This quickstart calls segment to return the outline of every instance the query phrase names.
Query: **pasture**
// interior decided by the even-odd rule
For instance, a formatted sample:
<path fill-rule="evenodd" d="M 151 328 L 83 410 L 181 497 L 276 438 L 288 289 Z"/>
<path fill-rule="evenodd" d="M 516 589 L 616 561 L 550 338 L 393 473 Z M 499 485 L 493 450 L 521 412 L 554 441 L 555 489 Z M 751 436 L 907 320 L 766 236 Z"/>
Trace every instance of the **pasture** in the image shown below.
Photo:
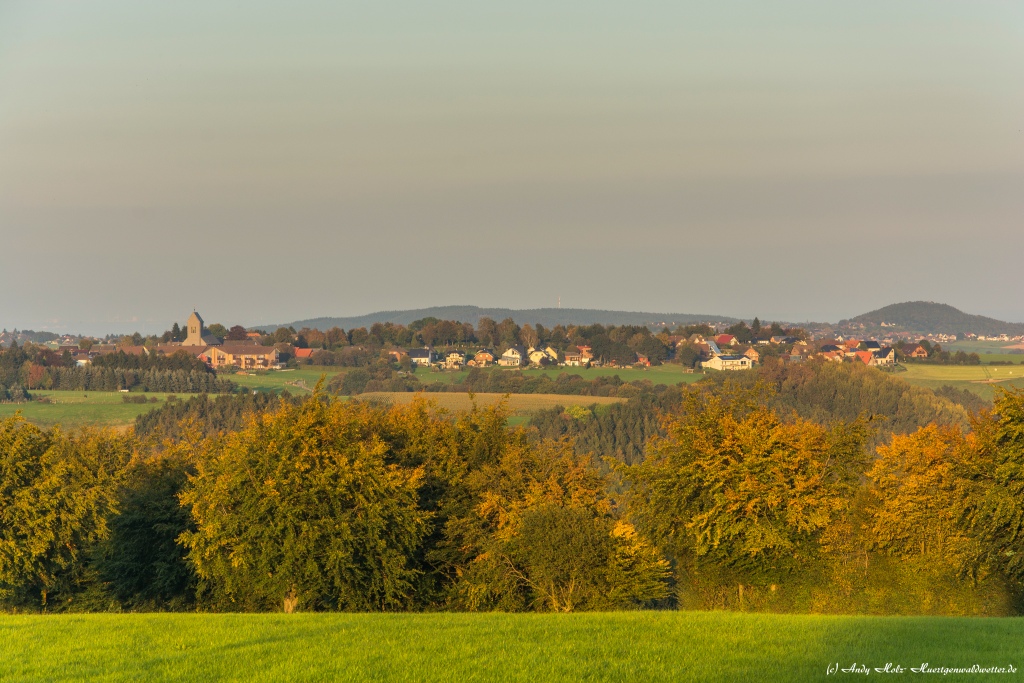
<path fill-rule="evenodd" d="M 0 617 L 0 679 L 7 681 L 68 680 L 136 681 L 595 681 L 810 681 L 857 678 L 849 673 L 826 674 L 830 668 L 903 666 L 905 676 L 914 676 L 909 667 L 1015 667 L 1017 674 L 941 674 L 931 677 L 944 680 L 1016 680 L 1024 663 L 1024 620 L 1006 618 L 847 617 L 668 611 L 577 614 L 264 614 L 110 614 Z"/>
<path fill-rule="evenodd" d="M 369 392 L 353 397 L 365 401 L 377 401 L 393 404 L 407 404 L 418 398 L 423 398 L 450 412 L 469 410 L 476 404 L 481 407 L 494 405 L 506 398 L 505 394 L 485 393 L 470 394 L 459 392 Z M 536 411 L 561 405 L 566 407 L 574 405 L 587 406 L 596 405 L 607 405 L 627 400 L 623 398 L 542 394 L 512 394 L 507 397 L 508 405 L 514 416 L 525 416 Z"/>
<path fill-rule="evenodd" d="M 82 391 L 55 391 L 33 390 L 31 394 L 34 400 L 28 402 L 0 404 L 0 418 L 9 417 L 20 411 L 27 420 L 42 427 L 50 427 L 59 423 L 64 427 L 71 428 L 85 425 L 117 428 L 131 425 L 137 416 L 161 407 L 171 393 L 133 393 Z M 156 402 L 148 402 L 144 404 L 127 403 L 123 402 L 123 396 L 157 398 Z M 190 398 L 193 394 L 176 394 L 183 400 Z"/>

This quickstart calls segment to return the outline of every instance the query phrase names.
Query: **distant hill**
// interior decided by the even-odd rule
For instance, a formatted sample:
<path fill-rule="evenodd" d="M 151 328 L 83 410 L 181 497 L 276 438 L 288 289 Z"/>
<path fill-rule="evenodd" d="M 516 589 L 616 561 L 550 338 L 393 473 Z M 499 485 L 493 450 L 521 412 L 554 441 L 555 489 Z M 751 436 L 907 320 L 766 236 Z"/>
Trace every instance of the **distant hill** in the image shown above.
<path fill-rule="evenodd" d="M 880 326 L 885 323 L 887 328 L 900 332 L 939 333 L 956 334 L 971 333 L 989 336 L 1006 333 L 1012 335 L 1024 334 L 1024 324 L 1006 322 L 983 316 L 967 314 L 949 305 L 931 302 L 917 301 L 893 304 L 839 323 L 840 327 L 851 324 L 862 324 L 868 326 Z"/>
<path fill-rule="evenodd" d="M 497 321 L 512 318 L 518 325 L 539 323 L 547 327 L 558 325 L 587 325 L 591 324 L 618 325 L 676 326 L 705 322 L 735 323 L 738 319 L 725 316 L 690 314 L 676 314 L 561 308 L 547 308 L 518 310 L 502 308 L 483 308 L 475 306 L 443 306 L 419 309 L 396 311 L 385 311 L 351 317 L 325 317 L 302 320 L 281 324 L 255 325 L 251 327 L 266 329 L 291 326 L 298 330 L 304 327 L 323 330 L 338 327 L 346 330 L 369 326 L 378 322 L 408 325 L 414 321 L 429 317 L 477 324 L 481 317 L 489 317 Z"/>

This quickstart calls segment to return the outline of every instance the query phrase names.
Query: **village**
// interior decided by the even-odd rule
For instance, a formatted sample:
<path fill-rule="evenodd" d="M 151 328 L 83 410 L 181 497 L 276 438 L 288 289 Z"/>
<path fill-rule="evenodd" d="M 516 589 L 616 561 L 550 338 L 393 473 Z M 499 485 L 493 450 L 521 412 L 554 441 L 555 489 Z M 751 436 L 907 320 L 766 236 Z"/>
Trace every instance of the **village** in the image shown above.
<path fill-rule="evenodd" d="M 663 345 L 659 359 L 637 351 L 628 359 L 602 357 L 588 344 L 540 344 L 536 346 L 512 344 L 498 348 L 460 343 L 446 346 L 399 347 L 383 348 L 381 357 L 413 367 L 443 370 L 496 367 L 502 368 L 599 367 L 645 368 L 665 362 L 680 362 L 686 372 L 750 370 L 760 364 L 766 355 L 791 364 L 817 358 L 829 362 L 854 362 L 885 369 L 905 361 L 927 361 L 939 344 L 957 342 L 957 335 L 938 334 L 920 335 L 918 342 L 889 337 L 878 339 L 829 334 L 817 339 L 807 330 L 794 328 L 795 335 L 787 334 L 751 339 L 744 343 L 737 336 L 726 332 L 688 335 L 669 334 L 667 329 L 653 336 Z M 330 365 L 322 360 L 328 343 L 307 343 L 306 339 L 324 335 L 318 331 L 281 328 L 273 333 L 236 326 L 228 332 L 218 325 L 213 326 L 222 336 L 214 334 L 197 311 L 193 311 L 181 331 L 184 338 L 179 341 L 142 341 L 131 337 L 100 340 L 66 335 L 47 341 L 42 345 L 60 354 L 68 353 L 78 367 L 88 365 L 99 356 L 117 352 L 133 355 L 169 356 L 182 351 L 204 362 L 212 369 L 246 372 L 270 371 L 312 364 Z M 1020 343 L 1021 337 L 966 334 L 959 338 L 981 341 Z M 5 331 L 0 334 L 0 346 L 9 345 L 16 337 Z M 725 323 L 714 326 L 723 330 Z"/>

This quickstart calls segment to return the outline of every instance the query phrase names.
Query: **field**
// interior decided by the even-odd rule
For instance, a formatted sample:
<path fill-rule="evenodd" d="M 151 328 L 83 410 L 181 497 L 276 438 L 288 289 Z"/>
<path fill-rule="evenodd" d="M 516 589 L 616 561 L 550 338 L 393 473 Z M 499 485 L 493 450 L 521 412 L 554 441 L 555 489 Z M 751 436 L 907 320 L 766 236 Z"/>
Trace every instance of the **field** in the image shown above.
<path fill-rule="evenodd" d="M 655 384 L 675 385 L 681 382 L 691 383 L 702 379 L 705 375 L 697 373 L 684 373 L 680 365 L 666 364 L 649 368 L 592 368 L 570 367 L 530 368 L 521 370 L 526 377 L 544 374 L 554 379 L 562 373 L 579 375 L 587 379 L 618 376 L 625 382 L 647 380 Z M 420 369 L 414 373 L 421 383 L 441 382 L 452 383 L 459 381 L 467 375 L 468 370 L 438 372 Z M 513 371 L 493 366 L 488 372 L 508 372 Z"/>
<path fill-rule="evenodd" d="M 48 398 L 51 402 L 47 403 L 36 400 L 24 403 L 0 404 L 0 418 L 9 417 L 19 411 L 31 422 L 43 427 L 49 427 L 59 423 L 66 428 L 87 425 L 109 427 L 122 427 L 132 424 L 137 416 L 163 406 L 170 393 L 125 394 L 114 392 L 48 391 L 32 390 L 33 399 Z M 157 402 L 144 404 L 124 403 L 123 399 L 125 395 L 155 397 Z M 192 394 L 177 394 L 183 400 L 190 398 Z"/>
<path fill-rule="evenodd" d="M 472 401 L 468 393 L 426 392 L 369 392 L 354 397 L 363 400 L 376 400 L 394 404 L 409 403 L 419 396 L 436 403 L 440 407 L 450 411 L 470 410 L 474 402 L 480 406 L 494 405 L 504 398 L 504 394 L 486 393 L 473 394 Z M 565 406 L 576 405 L 589 406 L 594 404 L 603 405 L 624 401 L 622 398 L 541 394 L 513 394 L 508 396 L 508 405 L 514 415 L 523 416 L 541 409 L 550 408 L 558 405 Z"/>
<path fill-rule="evenodd" d="M 932 389 L 937 389 L 944 385 L 949 385 L 971 391 L 988 400 L 992 400 L 996 387 L 1013 388 L 1024 387 L 1024 366 L 950 366 L 919 364 L 905 364 L 906 371 L 895 375 L 910 383 Z"/>
<path fill-rule="evenodd" d="M 0 616 L 0 679 L 7 681 L 65 680 L 272 681 L 806 681 L 854 678 L 851 674 L 826 675 L 830 666 L 906 667 L 1016 667 L 1017 674 L 935 675 L 938 680 L 1015 680 L 1024 664 L 1024 619 L 784 616 L 709 612 L 632 612 L 622 613 L 559 615 L 444 614 L 189 615 L 179 614 L 49 616 Z"/>
<path fill-rule="evenodd" d="M 338 368 L 310 367 L 305 367 L 300 369 L 265 372 L 261 374 L 226 374 L 221 376 L 246 389 L 261 391 L 276 391 L 287 390 L 293 394 L 301 394 L 311 390 L 322 376 L 326 375 L 327 381 L 344 370 Z"/>

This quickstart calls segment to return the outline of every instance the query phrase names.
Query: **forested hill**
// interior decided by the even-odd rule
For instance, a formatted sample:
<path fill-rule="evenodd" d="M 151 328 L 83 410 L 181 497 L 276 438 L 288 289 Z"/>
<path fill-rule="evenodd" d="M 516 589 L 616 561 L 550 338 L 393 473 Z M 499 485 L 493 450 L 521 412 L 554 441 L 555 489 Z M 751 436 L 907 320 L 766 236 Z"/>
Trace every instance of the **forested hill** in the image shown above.
<path fill-rule="evenodd" d="M 983 316 L 967 314 L 949 305 L 931 302 L 916 301 L 890 305 L 861 315 L 847 321 L 841 321 L 840 326 L 850 323 L 878 326 L 885 322 L 888 326 L 895 326 L 895 331 L 901 331 L 925 333 L 945 333 L 949 334 L 970 333 L 985 335 L 995 335 L 1004 333 L 1013 335 L 1024 334 L 1024 323 L 1010 323 Z"/>
<path fill-rule="evenodd" d="M 614 311 L 589 309 L 555 308 L 523 309 L 485 308 L 474 306 L 441 306 L 420 309 L 377 312 L 361 316 L 347 317 L 325 317 L 302 320 L 283 324 L 255 325 L 262 329 L 275 329 L 279 327 L 307 328 L 323 330 L 338 327 L 346 330 L 370 326 L 375 323 L 390 323 L 408 325 L 417 320 L 431 317 L 443 320 L 455 320 L 476 325 L 480 318 L 488 317 L 497 321 L 511 318 L 518 324 L 541 324 L 548 328 L 558 325 L 668 325 L 672 327 L 702 322 L 717 322 L 734 323 L 738 319 L 719 315 Z"/>

